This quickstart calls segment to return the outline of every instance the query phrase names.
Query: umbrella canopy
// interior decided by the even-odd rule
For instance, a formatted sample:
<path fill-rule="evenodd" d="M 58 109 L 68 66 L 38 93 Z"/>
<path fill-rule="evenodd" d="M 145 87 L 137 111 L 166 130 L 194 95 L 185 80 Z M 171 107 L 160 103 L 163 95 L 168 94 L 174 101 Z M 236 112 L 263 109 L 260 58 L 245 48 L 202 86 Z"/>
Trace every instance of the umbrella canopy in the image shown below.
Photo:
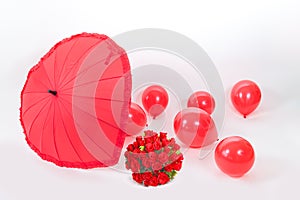
<path fill-rule="evenodd" d="M 43 159 L 52 162 L 59 166 L 79 168 L 89 168 L 110 166 L 117 164 L 125 138 L 124 127 L 127 121 L 131 92 L 131 78 L 129 62 L 125 51 L 105 35 L 82 33 L 63 40 L 55 45 L 30 71 L 21 95 L 21 121 L 28 145 Z"/>

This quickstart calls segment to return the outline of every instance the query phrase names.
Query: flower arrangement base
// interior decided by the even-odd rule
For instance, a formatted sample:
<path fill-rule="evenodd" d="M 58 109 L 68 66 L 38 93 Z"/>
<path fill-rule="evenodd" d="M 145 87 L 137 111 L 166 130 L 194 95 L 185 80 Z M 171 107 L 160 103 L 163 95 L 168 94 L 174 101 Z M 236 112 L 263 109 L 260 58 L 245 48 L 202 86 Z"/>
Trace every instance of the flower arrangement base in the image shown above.
<path fill-rule="evenodd" d="M 133 171 L 132 176 L 133 180 L 142 185 L 147 186 L 154 186 L 163 185 L 174 179 L 174 178 L 178 171 L 180 171 L 182 166 L 183 156 L 180 150 L 180 146 L 176 143 L 174 138 L 168 139 L 167 137 L 167 133 L 160 132 L 160 134 L 150 130 L 145 132 L 144 136 L 140 136 L 136 137 L 136 141 L 128 145 L 127 150 L 125 153 L 126 163 L 126 169 Z"/>

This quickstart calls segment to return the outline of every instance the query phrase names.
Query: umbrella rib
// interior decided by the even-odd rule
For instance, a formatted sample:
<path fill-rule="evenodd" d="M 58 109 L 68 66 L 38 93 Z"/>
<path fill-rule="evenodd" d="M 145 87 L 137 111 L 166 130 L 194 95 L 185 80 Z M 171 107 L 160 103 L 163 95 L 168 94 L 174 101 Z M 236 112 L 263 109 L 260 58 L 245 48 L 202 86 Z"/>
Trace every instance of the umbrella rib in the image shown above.
<path fill-rule="evenodd" d="M 37 105 L 38 105 L 49 97 L 50 96 L 47 96 L 41 99 L 36 103 L 33 104 L 26 109 L 23 113 L 23 118 L 27 112 L 32 108 Z"/>
<path fill-rule="evenodd" d="M 51 102 L 50 106 L 47 113 L 45 121 L 44 121 L 42 130 L 40 140 L 40 148 L 42 152 L 43 140 L 43 136 L 46 124 L 47 121 L 50 115 L 49 116 L 50 110 L 50 109 L 52 106 L 53 102 Z"/>
<path fill-rule="evenodd" d="M 73 48 L 75 45 L 75 43 L 76 45 L 79 40 L 78 38 L 72 45 L 66 56 L 64 60 L 64 62 L 61 68 L 61 72 L 60 70 L 58 81 L 60 82 L 61 77 L 63 70 L 65 66 L 66 61 L 70 54 L 73 49 Z"/>
<path fill-rule="evenodd" d="M 49 82 L 51 86 L 52 88 L 53 86 L 53 85 L 50 79 L 48 74 L 45 69 L 45 65 L 42 63 L 41 62 L 41 67 L 43 67 L 45 71 L 45 73 Z"/>
<path fill-rule="evenodd" d="M 77 78 L 81 75 L 85 73 L 94 67 L 98 65 L 96 64 L 98 64 L 103 61 L 107 59 L 105 58 L 102 59 L 93 64 L 89 66 L 84 70 L 77 74 L 75 74 L 77 75 L 65 83 L 59 88 L 63 88 L 64 87 Z"/>
<path fill-rule="evenodd" d="M 90 140 L 91 141 L 99 148 L 102 149 L 105 154 L 109 157 L 111 157 L 111 156 L 104 148 L 100 146 L 86 133 L 81 127 L 75 119 L 75 123 L 79 126 L 78 127 Z"/>
<path fill-rule="evenodd" d="M 41 85 L 46 86 L 44 87 L 48 89 L 48 86 L 46 85 L 41 81 L 39 80 L 41 79 L 37 79 L 33 77 L 32 78 L 36 81 L 38 81 Z"/>
<path fill-rule="evenodd" d="M 31 131 L 31 130 L 33 126 L 33 125 L 42 111 L 47 107 L 45 106 L 43 107 L 42 107 L 33 120 L 28 132 L 28 138 L 29 138 Z M 47 103 L 51 101 L 49 99 L 49 101 Z"/>
<path fill-rule="evenodd" d="M 68 94 L 61 94 L 62 97 L 62 95 L 69 96 L 83 98 L 90 99 L 94 99 L 106 101 L 115 102 L 125 103 L 125 101 L 114 99 L 103 98 L 97 97 L 93 97 L 83 96 Z"/>
<path fill-rule="evenodd" d="M 70 104 L 83 112 L 91 116 L 92 117 L 93 117 L 98 120 L 116 129 L 120 129 L 119 128 L 113 125 L 108 122 L 104 121 L 104 120 L 92 115 L 93 114 L 91 114 L 87 112 L 81 108 L 77 106 L 72 104 L 72 103 L 69 102 L 64 99 L 61 100 L 63 100 L 69 104 Z"/>
<path fill-rule="evenodd" d="M 57 66 L 56 61 L 57 51 L 55 51 L 54 58 L 54 62 L 53 66 L 54 64 L 53 68 L 54 80 L 54 89 L 55 89 L 57 85 L 56 82 L 56 73 L 55 75 L 56 69 L 56 64 Z"/>
<path fill-rule="evenodd" d="M 24 92 L 23 95 L 30 94 L 45 94 L 50 92 L 37 91 L 35 92 L 32 91 L 30 92 Z"/>
<path fill-rule="evenodd" d="M 75 123 L 77 124 L 79 129 L 82 131 L 83 131 L 83 132 L 95 145 L 101 149 L 109 156 L 110 156 L 108 152 L 104 151 L 106 150 L 104 149 L 95 142 L 87 133 L 83 130 L 79 124 L 74 118 L 68 110 L 66 108 L 66 112 L 73 118 Z M 63 102 L 60 103 L 65 104 Z"/>
<path fill-rule="evenodd" d="M 90 50 L 95 47 L 95 46 L 101 42 L 102 41 L 97 41 L 95 44 L 90 47 L 78 58 L 74 64 L 74 65 L 77 64 L 80 59 Z M 64 84 L 65 78 L 66 80 L 67 75 L 65 76 L 64 77 L 60 83 L 63 84 Z"/>
<path fill-rule="evenodd" d="M 69 134 L 69 133 L 66 128 L 65 125 L 63 118 L 61 117 L 61 120 L 63 126 L 66 133 L 68 139 L 73 149 L 81 162 L 84 163 L 84 161 L 82 159 L 74 146 L 74 145 L 71 140 Z M 60 104 L 58 104 L 58 107 L 60 114 L 62 117 L 62 108 L 60 108 Z"/>
<path fill-rule="evenodd" d="M 56 130 L 54 124 L 54 118 L 56 117 L 53 117 L 52 124 L 53 134 L 53 138 L 55 150 L 58 158 L 60 161 L 60 157 L 57 149 L 56 140 L 56 134 L 55 136 Z M 55 107 L 56 108 L 55 104 L 53 107 L 54 111 L 53 109 L 54 115 L 52 116 L 55 116 L 56 111 Z M 55 100 L 54 104 L 56 102 Z"/>
<path fill-rule="evenodd" d="M 67 90 L 68 90 L 79 87 L 84 86 L 89 84 L 103 81 L 110 80 L 118 78 L 120 78 L 123 76 L 115 76 L 117 77 L 106 78 L 95 81 L 88 82 L 83 84 L 77 85 L 73 87 L 65 88 L 62 90 L 61 91 L 61 92 Z"/>

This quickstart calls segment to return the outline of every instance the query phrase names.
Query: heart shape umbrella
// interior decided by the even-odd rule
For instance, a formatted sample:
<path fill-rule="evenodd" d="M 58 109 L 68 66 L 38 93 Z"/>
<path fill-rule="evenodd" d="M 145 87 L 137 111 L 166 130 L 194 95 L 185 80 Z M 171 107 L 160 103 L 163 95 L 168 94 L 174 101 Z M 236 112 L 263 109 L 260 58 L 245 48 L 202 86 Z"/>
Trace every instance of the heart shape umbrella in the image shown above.
<path fill-rule="evenodd" d="M 126 52 L 107 36 L 96 34 L 82 33 L 63 40 L 55 45 L 30 71 L 21 94 L 21 101 L 20 116 L 27 143 L 42 159 L 52 162 L 59 166 L 79 168 L 89 168 L 111 166 L 117 164 L 125 138 L 124 127 L 127 121 L 131 92 L 131 80 L 130 67 Z"/>

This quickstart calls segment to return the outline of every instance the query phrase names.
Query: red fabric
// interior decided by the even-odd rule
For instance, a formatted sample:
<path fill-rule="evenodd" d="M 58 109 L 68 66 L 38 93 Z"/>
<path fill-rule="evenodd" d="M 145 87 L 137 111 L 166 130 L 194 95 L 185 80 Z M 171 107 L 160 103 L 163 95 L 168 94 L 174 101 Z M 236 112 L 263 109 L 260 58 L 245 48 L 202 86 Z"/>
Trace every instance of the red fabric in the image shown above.
<path fill-rule="evenodd" d="M 52 162 L 59 166 L 79 168 L 89 168 L 109 166 L 117 164 L 126 134 L 122 131 L 127 119 L 131 93 L 131 78 L 129 62 L 125 51 L 105 35 L 82 33 L 63 40 L 55 45 L 30 71 L 21 95 L 21 104 L 20 115 L 27 143 L 42 159 Z M 49 93 L 49 90 L 56 91 L 56 95 Z"/>

